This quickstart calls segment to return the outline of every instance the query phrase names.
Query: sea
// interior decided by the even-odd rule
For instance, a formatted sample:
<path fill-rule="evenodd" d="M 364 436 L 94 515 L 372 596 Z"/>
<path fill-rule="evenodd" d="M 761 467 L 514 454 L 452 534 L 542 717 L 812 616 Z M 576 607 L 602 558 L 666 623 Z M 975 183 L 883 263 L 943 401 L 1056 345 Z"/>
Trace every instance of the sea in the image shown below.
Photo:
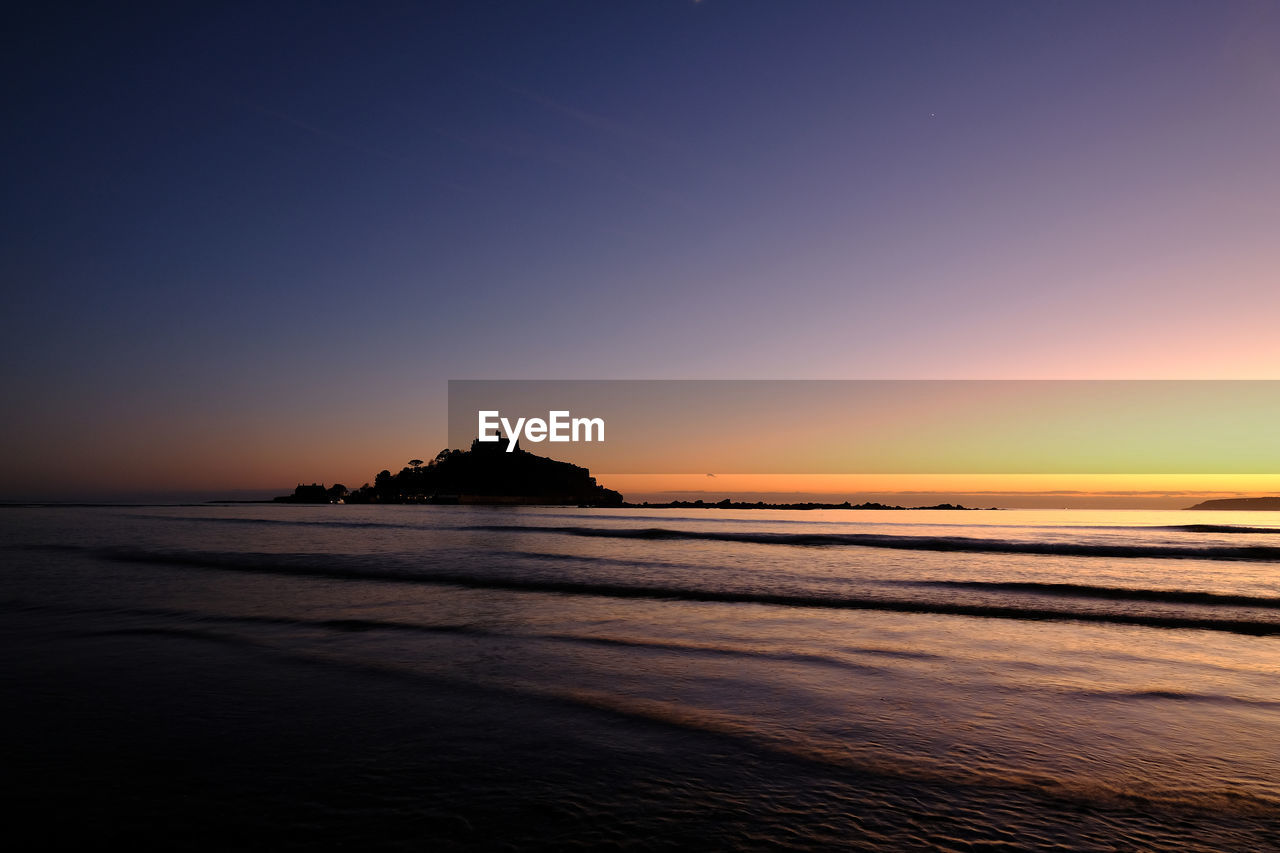
<path fill-rule="evenodd" d="M 118 844 L 164 850 L 1207 850 L 1280 851 L 1280 513 L 1171 511 L 858 511 L 243 505 L 0 508 L 0 658 L 6 835 L 33 850 Z"/>

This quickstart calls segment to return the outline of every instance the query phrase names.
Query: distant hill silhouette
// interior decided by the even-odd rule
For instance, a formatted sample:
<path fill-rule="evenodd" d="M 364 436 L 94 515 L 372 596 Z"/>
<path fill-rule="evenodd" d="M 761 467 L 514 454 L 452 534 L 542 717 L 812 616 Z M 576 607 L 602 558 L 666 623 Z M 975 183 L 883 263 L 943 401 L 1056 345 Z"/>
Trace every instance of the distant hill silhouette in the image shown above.
<path fill-rule="evenodd" d="M 474 441 L 468 451 L 445 449 L 426 465 L 415 458 L 396 475 L 385 469 L 375 477 L 374 482 L 349 493 L 343 486 L 299 485 L 293 495 L 278 497 L 276 501 L 294 503 L 329 503 L 343 500 L 347 503 L 401 503 L 618 506 L 623 502 L 622 494 L 599 485 L 586 468 L 526 452 L 517 444 L 507 453 L 507 439 L 489 443 Z"/>
<path fill-rule="evenodd" d="M 349 493 L 346 485 L 336 484 L 327 488 L 322 484 L 313 484 L 307 485 L 299 484 L 292 495 L 276 497 L 274 502 L 305 503 L 336 503 L 344 500 Z"/>
<path fill-rule="evenodd" d="M 1189 510 L 1217 510 L 1280 511 L 1280 496 L 1269 496 L 1265 497 L 1220 499 L 1207 500 L 1187 508 Z"/>

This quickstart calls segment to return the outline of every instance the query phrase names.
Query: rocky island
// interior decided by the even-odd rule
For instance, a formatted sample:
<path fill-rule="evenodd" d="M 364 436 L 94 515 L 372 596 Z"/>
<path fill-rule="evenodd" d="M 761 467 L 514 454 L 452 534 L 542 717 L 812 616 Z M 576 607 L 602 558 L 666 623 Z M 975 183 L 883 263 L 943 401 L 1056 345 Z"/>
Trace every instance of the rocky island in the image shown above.
<path fill-rule="evenodd" d="M 391 503 L 620 506 L 623 500 L 622 494 L 599 485 L 586 468 L 533 454 L 521 449 L 518 440 L 509 452 L 507 438 L 495 442 L 473 441 L 469 451 L 445 449 L 427 464 L 415 458 L 397 474 L 385 469 L 377 474 L 372 485 L 367 483 L 352 492 L 340 483 L 327 488 L 320 484 L 299 485 L 293 494 L 276 498 L 277 503 Z"/>

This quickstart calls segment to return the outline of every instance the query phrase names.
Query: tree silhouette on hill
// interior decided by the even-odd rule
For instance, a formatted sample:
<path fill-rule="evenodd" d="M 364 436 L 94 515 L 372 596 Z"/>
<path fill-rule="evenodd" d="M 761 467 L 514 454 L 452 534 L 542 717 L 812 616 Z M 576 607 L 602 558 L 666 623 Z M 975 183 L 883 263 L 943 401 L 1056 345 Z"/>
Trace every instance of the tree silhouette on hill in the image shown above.
<path fill-rule="evenodd" d="M 508 453 L 506 439 L 490 443 L 474 442 L 468 451 L 444 449 L 425 465 L 421 459 L 413 459 L 397 474 L 385 469 L 376 475 L 373 482 L 349 493 L 342 486 L 342 495 L 335 497 L 321 485 L 299 486 L 293 495 L 276 499 L 287 502 L 314 503 L 344 501 L 348 503 L 431 503 L 581 505 L 606 506 L 622 504 L 622 495 L 598 484 L 586 468 L 523 451 L 517 444 Z"/>

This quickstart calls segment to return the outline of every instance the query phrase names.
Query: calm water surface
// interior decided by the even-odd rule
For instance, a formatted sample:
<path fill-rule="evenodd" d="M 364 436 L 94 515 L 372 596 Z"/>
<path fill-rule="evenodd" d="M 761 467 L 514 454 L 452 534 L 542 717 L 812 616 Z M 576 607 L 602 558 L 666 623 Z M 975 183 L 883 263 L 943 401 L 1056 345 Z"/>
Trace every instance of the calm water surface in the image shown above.
<path fill-rule="evenodd" d="M 144 846 L 196 849 L 366 848 L 445 849 L 751 848 L 1280 850 L 1280 517 L 1271 513 L 616 510 L 241 505 L 222 507 L 11 508 L 0 511 L 1 656 L 10 686 L 4 744 L 11 812 L 52 844 L 119 837 Z"/>

